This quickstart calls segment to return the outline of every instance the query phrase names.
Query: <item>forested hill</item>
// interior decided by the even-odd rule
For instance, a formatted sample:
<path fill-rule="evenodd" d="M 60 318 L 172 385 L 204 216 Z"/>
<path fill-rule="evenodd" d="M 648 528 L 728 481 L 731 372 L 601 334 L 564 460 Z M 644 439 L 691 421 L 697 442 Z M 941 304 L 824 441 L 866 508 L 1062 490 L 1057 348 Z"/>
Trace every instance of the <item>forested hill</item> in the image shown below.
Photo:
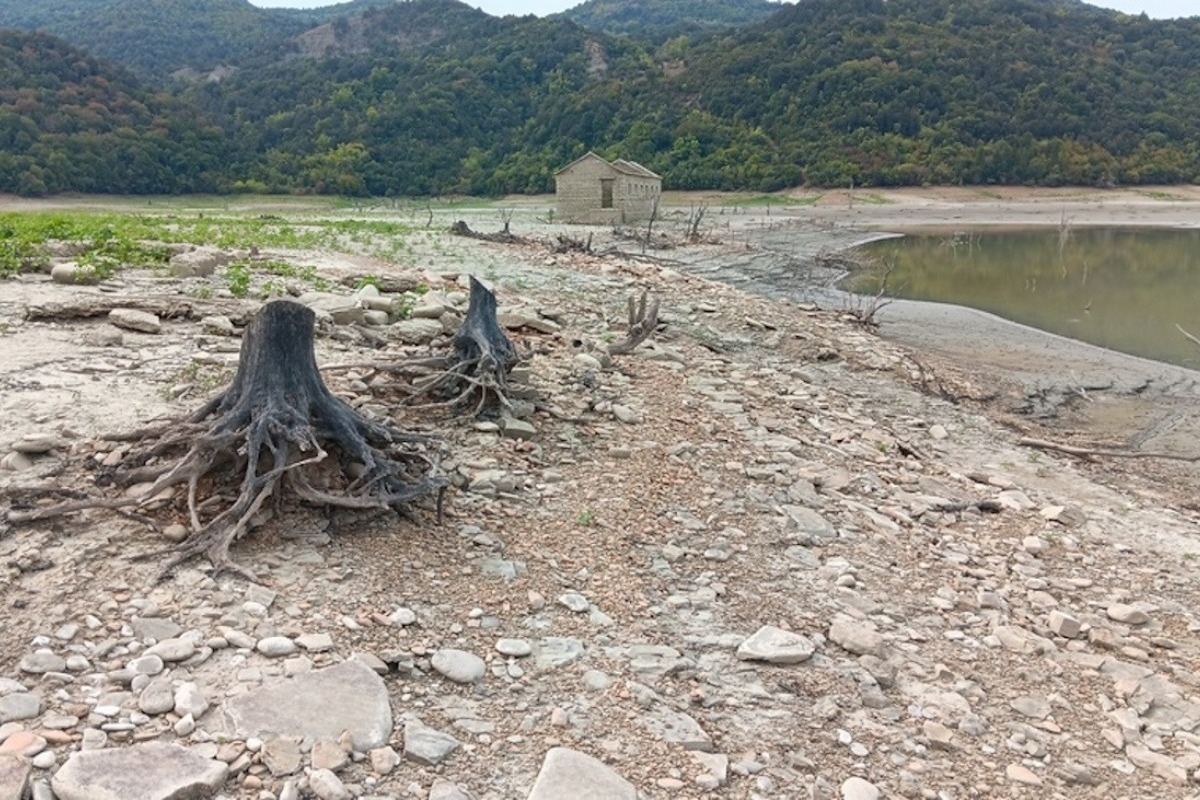
<path fill-rule="evenodd" d="M 771 190 L 799 184 L 857 186 L 935 183 L 1096 184 L 1200 182 L 1200 19 L 1158 21 L 1106 11 L 1072 0 L 799 0 L 755 24 L 731 31 L 656 41 L 591 32 L 565 18 L 493 17 L 453 0 L 411 0 L 358 11 L 247 53 L 230 79 L 179 88 L 177 98 L 195 113 L 198 161 L 211 150 L 206 118 L 221 126 L 223 158 L 219 170 L 193 169 L 190 156 L 178 165 L 191 181 L 214 174 L 223 188 L 377 194 L 501 193 L 551 191 L 554 170 L 586 151 L 636 160 L 661 173 L 668 187 Z M 36 140 L 43 135 L 36 125 L 21 129 Z M 171 120 L 183 111 L 162 106 Z"/>
<path fill-rule="evenodd" d="M 397 0 L 358 0 L 311 10 L 261 9 L 244 0 L 0 0 L 0 28 L 45 31 L 88 50 L 91 54 L 117 62 L 146 78 L 162 79 L 182 69 L 206 73 L 220 66 L 238 65 L 249 54 L 269 52 L 285 40 L 311 28 L 334 19 L 352 16 L 372 6 L 393 4 Z"/>
<path fill-rule="evenodd" d="M 219 171 L 224 143 L 219 129 L 201 119 L 193 107 L 171 97 L 146 90 L 128 71 L 91 58 L 83 52 L 45 34 L 0 30 L 0 153 L 0 192 L 39 194 L 67 191 L 140 194 L 209 191 L 222 185 Z"/>
<path fill-rule="evenodd" d="M 557 15 L 592 31 L 617 35 L 629 35 L 655 42 L 681 35 L 697 35 L 746 26 L 766 18 L 779 9 L 779 3 L 766 0 L 587 0 L 581 4 Z"/>

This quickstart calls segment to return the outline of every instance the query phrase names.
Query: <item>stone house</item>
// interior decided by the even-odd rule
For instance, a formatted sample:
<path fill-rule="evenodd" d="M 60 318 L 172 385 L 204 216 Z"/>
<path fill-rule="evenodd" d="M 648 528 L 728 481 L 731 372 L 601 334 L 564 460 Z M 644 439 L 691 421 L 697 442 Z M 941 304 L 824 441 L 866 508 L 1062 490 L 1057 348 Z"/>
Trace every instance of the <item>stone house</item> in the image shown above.
<path fill-rule="evenodd" d="M 592 152 L 588 153 L 560 169 L 555 175 L 556 191 L 556 218 L 566 222 L 615 225 L 649 219 L 655 212 L 662 190 L 662 178 L 640 164 L 620 159 L 610 162 Z"/>

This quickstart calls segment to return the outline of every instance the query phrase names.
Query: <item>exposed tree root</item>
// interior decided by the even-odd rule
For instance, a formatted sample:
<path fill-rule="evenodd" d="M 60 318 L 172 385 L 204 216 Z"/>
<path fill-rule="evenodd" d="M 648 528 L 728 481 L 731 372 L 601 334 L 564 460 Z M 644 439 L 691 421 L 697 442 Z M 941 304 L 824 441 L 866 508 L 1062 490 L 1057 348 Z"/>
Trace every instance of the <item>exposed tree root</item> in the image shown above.
<path fill-rule="evenodd" d="M 509 395 L 508 374 L 521 359 L 516 348 L 500 327 L 497 317 L 497 306 L 494 294 L 472 276 L 470 280 L 470 297 L 467 314 L 452 340 L 453 350 L 451 354 L 373 367 L 376 374 L 383 372 L 400 377 L 411 387 L 402 403 L 423 408 L 448 408 L 478 416 L 497 416 L 513 408 Z"/>
<path fill-rule="evenodd" d="M 163 491 L 186 486 L 186 512 L 191 534 L 179 547 L 148 555 L 170 555 L 162 575 L 194 557 L 205 556 L 216 573 L 230 571 L 256 581 L 256 575 L 232 561 L 229 546 L 248 532 L 252 520 L 270 498 L 280 499 L 287 491 L 308 504 L 326 507 L 400 509 L 422 496 L 436 493 L 439 505 L 445 484 L 418 444 L 429 440 L 362 417 L 328 390 L 319 375 L 313 350 L 314 313 L 307 307 L 285 299 L 265 304 L 246 329 L 237 373 L 231 386 L 184 420 L 136 431 L 121 438 L 137 442 L 119 465 L 98 475 L 97 484 L 121 487 L 150 483 L 137 497 L 74 499 L 51 506 L 9 510 L 7 518 L 14 523 L 45 519 L 89 508 L 142 509 L 160 501 Z"/>
<path fill-rule="evenodd" d="M 613 355 L 630 353 L 641 343 L 654 333 L 657 328 L 658 322 L 659 300 L 655 299 L 648 304 L 648 292 L 644 291 L 637 302 L 632 296 L 628 299 L 628 329 L 626 338 L 619 342 L 613 343 L 608 349 L 609 353 Z"/>

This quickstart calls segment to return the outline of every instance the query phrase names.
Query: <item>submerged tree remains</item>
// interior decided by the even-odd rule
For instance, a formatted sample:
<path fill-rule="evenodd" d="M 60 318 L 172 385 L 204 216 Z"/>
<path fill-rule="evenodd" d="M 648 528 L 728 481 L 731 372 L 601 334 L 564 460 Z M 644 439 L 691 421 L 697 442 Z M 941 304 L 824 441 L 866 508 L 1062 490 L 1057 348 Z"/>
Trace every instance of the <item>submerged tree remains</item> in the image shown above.
<path fill-rule="evenodd" d="M 497 303 L 494 293 L 475 278 L 471 276 L 468 311 L 452 340 L 453 352 L 448 355 L 416 360 L 390 367 L 388 371 L 408 374 L 416 389 L 406 398 L 405 403 L 469 409 L 473 415 L 497 416 L 512 409 L 508 381 L 509 372 L 521 360 L 516 348 L 501 328 L 497 316 Z"/>
<path fill-rule="evenodd" d="M 435 465 L 419 444 L 429 439 L 363 417 L 327 389 L 317 368 L 313 343 L 315 313 L 307 307 L 287 299 L 265 304 L 245 330 L 237 373 L 231 385 L 186 419 L 143 429 L 119 438 L 137 442 L 119 465 L 101 474 L 96 483 L 121 487 L 149 484 L 136 498 L 86 498 L 50 506 L 11 509 L 7 516 L 12 523 L 44 519 L 88 508 L 141 509 L 151 506 L 169 488 L 186 484 L 190 535 L 176 549 L 160 552 L 170 556 L 162 574 L 195 557 L 206 557 L 216 573 L 231 571 L 256 581 L 256 576 L 230 559 L 229 546 L 248 531 L 252 520 L 270 497 L 279 501 L 286 489 L 306 504 L 324 507 L 404 510 L 410 502 L 435 493 L 439 508 L 445 481 L 436 475 Z"/>

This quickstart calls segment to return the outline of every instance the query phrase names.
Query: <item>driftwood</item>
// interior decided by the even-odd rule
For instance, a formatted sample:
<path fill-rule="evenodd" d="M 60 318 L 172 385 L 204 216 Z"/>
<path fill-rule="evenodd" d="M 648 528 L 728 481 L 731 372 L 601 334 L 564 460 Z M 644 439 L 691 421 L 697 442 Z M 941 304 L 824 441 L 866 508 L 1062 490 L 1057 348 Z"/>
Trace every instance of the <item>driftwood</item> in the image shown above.
<path fill-rule="evenodd" d="M 133 296 L 111 295 L 84 295 L 61 301 L 51 301 L 29 304 L 23 314 L 28 321 L 82 319 L 108 315 L 113 309 L 124 308 L 149 312 L 165 319 L 179 319 L 198 320 L 205 316 L 220 314 L 226 315 L 237 324 L 245 324 L 254 313 L 255 306 L 249 302 L 147 295 Z"/>
<path fill-rule="evenodd" d="M 1146 458 L 1192 462 L 1200 461 L 1200 455 L 1186 455 L 1169 453 L 1134 451 L 1083 447 L 1064 444 L 1028 437 L 1024 437 L 1018 441 L 1019 445 L 1085 458 L 1105 457 L 1110 458 Z"/>
<path fill-rule="evenodd" d="M 628 329 L 626 338 L 611 345 L 608 349 L 611 355 L 630 353 L 641 343 L 654 333 L 657 327 L 658 321 L 659 302 L 657 298 L 649 302 L 648 292 L 644 291 L 637 302 L 632 296 L 628 299 Z"/>
<path fill-rule="evenodd" d="M 518 244 L 527 243 L 526 239 L 511 233 L 506 223 L 504 230 L 491 234 L 474 231 L 464 220 L 458 220 L 451 226 L 450 232 L 454 235 L 495 243 L 512 244 Z"/>
<path fill-rule="evenodd" d="M 408 504 L 424 495 L 437 494 L 439 509 L 445 482 L 436 475 L 433 463 L 416 445 L 428 439 L 364 418 L 330 392 L 318 373 L 313 347 L 315 313 L 305 306 L 284 299 L 265 304 L 246 329 L 237 373 L 231 385 L 187 418 L 113 437 L 136 442 L 120 464 L 99 474 L 97 485 L 122 487 L 150 484 L 138 497 L 83 497 L 48 506 L 14 507 L 6 516 L 13 523 L 41 520 L 89 508 L 145 510 L 160 502 L 165 489 L 186 485 L 186 513 L 192 532 L 177 548 L 149 555 L 170 555 L 162 575 L 192 558 L 205 556 L 215 572 L 232 571 L 256 581 L 256 576 L 230 559 L 229 546 L 249 530 L 251 521 L 269 499 L 279 502 L 285 491 L 305 503 L 321 507 L 405 510 Z"/>

